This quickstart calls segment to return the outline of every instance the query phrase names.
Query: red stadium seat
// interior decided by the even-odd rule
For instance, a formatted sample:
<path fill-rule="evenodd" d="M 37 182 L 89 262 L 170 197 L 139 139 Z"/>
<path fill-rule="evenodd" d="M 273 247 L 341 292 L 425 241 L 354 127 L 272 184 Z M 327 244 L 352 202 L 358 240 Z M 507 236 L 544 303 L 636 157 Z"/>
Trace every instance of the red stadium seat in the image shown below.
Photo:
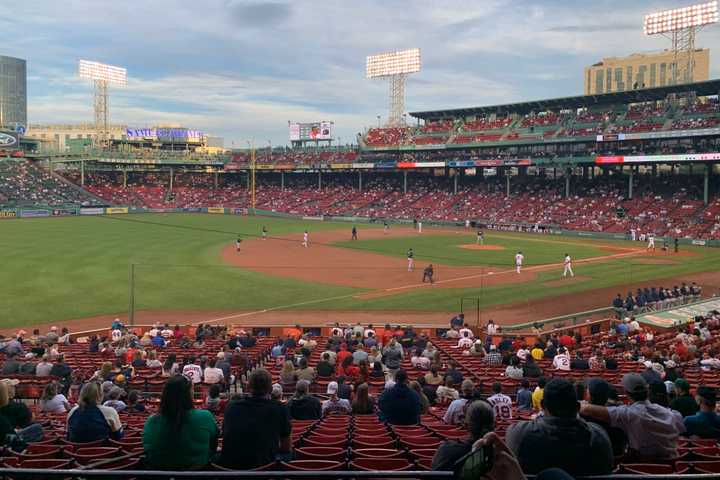
<path fill-rule="evenodd" d="M 345 468 L 345 463 L 340 461 L 324 460 L 295 460 L 288 462 L 281 462 L 281 464 L 286 470 L 297 471 L 320 471 L 341 470 Z"/>
<path fill-rule="evenodd" d="M 405 459 L 397 458 L 366 458 L 360 457 L 350 462 L 350 466 L 356 470 L 367 471 L 372 471 L 376 470 L 385 471 L 395 471 L 410 470 L 413 465 Z"/>
<path fill-rule="evenodd" d="M 351 457 L 358 458 L 401 458 L 405 456 L 405 452 L 401 450 L 392 449 L 374 448 L 365 448 L 361 449 L 351 449 Z"/>
<path fill-rule="evenodd" d="M 640 474 L 653 475 L 670 474 L 676 472 L 672 465 L 664 464 L 621 464 L 619 468 L 619 473 L 627 473 Z"/>
<path fill-rule="evenodd" d="M 343 461 L 347 456 L 347 449 L 340 447 L 326 447 L 308 446 L 294 449 L 295 454 L 298 459 Z"/>

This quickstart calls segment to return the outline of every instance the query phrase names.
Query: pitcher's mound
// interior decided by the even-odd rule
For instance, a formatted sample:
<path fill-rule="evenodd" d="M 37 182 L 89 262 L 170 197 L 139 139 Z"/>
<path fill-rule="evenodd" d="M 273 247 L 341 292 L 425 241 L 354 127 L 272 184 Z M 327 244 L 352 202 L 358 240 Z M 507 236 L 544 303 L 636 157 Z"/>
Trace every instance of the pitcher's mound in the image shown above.
<path fill-rule="evenodd" d="M 467 244 L 463 244 L 458 247 L 471 250 L 475 250 L 496 251 L 505 250 L 505 247 L 498 245 L 487 245 Z"/>

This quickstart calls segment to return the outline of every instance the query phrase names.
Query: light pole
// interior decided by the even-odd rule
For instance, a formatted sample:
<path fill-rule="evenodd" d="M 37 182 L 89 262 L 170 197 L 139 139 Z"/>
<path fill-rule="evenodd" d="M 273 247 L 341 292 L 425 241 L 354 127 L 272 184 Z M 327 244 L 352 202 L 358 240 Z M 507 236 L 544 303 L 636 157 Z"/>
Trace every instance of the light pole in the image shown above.
<path fill-rule="evenodd" d="M 380 122 L 381 116 L 379 115 L 377 115 L 378 128 L 380 128 Z"/>
<path fill-rule="evenodd" d="M 268 144 L 268 154 L 269 162 L 272 163 L 272 149 L 271 140 L 269 139 L 267 140 Z"/>
<path fill-rule="evenodd" d="M 256 199 L 256 154 L 254 144 L 254 138 L 250 141 L 245 141 L 249 146 L 251 150 L 251 162 L 250 166 L 251 174 L 251 202 L 252 214 L 255 215 Z"/>

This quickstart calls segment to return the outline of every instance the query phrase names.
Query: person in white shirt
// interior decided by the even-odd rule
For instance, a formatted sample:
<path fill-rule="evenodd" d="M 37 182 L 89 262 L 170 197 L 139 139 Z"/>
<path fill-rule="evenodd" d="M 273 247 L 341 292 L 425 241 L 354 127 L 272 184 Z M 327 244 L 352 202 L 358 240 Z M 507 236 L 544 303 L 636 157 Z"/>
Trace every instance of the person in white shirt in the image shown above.
<path fill-rule="evenodd" d="M 531 353 L 530 352 L 527 348 L 523 347 L 522 347 L 517 351 L 516 355 L 521 361 L 525 361 L 527 357 L 527 355 Z"/>
<path fill-rule="evenodd" d="M 564 259 L 564 268 L 563 277 L 565 277 L 569 274 L 572 277 L 574 277 L 574 273 L 572 269 L 572 260 L 570 256 L 566 252 Z"/>
<path fill-rule="evenodd" d="M 473 397 L 474 385 L 472 381 L 466 378 L 461 384 L 462 397 L 456 399 L 451 402 L 443 418 L 443 422 L 449 425 L 462 425 L 464 421 L 465 407 L 468 401 Z"/>
<path fill-rule="evenodd" d="M 370 324 L 367 329 L 364 330 L 363 335 L 364 338 L 369 338 L 372 333 L 373 338 L 375 335 L 376 337 L 376 332 L 374 329 L 372 324 Z"/>
<path fill-rule="evenodd" d="M 467 324 L 464 327 L 459 330 L 459 333 L 461 337 L 467 337 L 471 339 L 475 338 L 474 337 L 474 334 Z"/>
<path fill-rule="evenodd" d="M 502 389 L 501 383 L 495 382 L 492 386 L 493 395 L 488 398 L 487 400 L 495 411 L 495 419 L 509 420 L 512 419 L 512 399 L 508 396 L 501 393 Z"/>
<path fill-rule="evenodd" d="M 171 330 L 167 324 L 160 333 L 163 338 L 167 340 L 172 338 L 174 337 L 174 333 L 172 329 Z"/>
<path fill-rule="evenodd" d="M 570 371 L 571 367 L 570 366 L 570 358 L 565 348 L 561 347 L 558 354 L 554 357 L 553 362 L 553 367 L 557 370 Z"/>
<path fill-rule="evenodd" d="M 498 329 L 499 327 L 494 322 L 494 320 L 490 319 L 487 325 L 487 334 L 490 335 L 495 335 L 498 333 Z"/>
<path fill-rule="evenodd" d="M 524 256 L 521 251 L 518 251 L 518 252 L 515 256 L 516 269 L 516 273 L 519 274 L 521 273 L 522 263 L 523 265 Z"/>
<path fill-rule="evenodd" d="M 49 382 L 44 389 L 39 404 L 40 412 L 47 413 L 65 413 L 71 408 L 67 399 L 63 394 L 59 392 L 59 386 L 57 382 Z"/>
<path fill-rule="evenodd" d="M 44 354 L 41 361 L 36 365 L 36 377 L 42 377 L 49 376 L 52 368 L 53 364 L 49 362 L 49 354 Z"/>
<path fill-rule="evenodd" d="M 307 229 L 305 232 L 304 230 L 302 246 L 306 248 L 310 247 L 309 246 L 309 235 Z"/>
<path fill-rule="evenodd" d="M 648 242 L 647 246 L 646 251 L 651 251 L 649 250 L 655 251 L 655 234 L 653 233 L 649 233 L 647 237 Z"/>
<path fill-rule="evenodd" d="M 199 365 L 194 364 L 195 359 L 194 357 L 190 357 L 187 364 L 183 366 L 182 374 L 190 379 L 194 383 L 192 384 L 202 383 L 203 379 L 203 371 Z"/>
<path fill-rule="evenodd" d="M 465 348 L 470 348 L 473 344 L 474 343 L 472 339 L 466 336 L 463 336 L 459 339 L 458 344 L 458 348 L 467 349 Z"/>
<path fill-rule="evenodd" d="M 459 393 L 453 386 L 453 382 L 451 378 L 447 377 L 445 385 L 441 385 L 437 387 L 436 394 L 436 398 L 439 403 L 448 402 L 459 398 Z"/>
<path fill-rule="evenodd" d="M 636 232 L 635 228 L 631 228 L 630 233 L 631 237 L 631 241 L 636 241 Z"/>
<path fill-rule="evenodd" d="M 631 320 L 628 325 L 630 333 L 631 332 L 632 333 L 640 331 L 640 325 L 638 321 L 637 321 L 635 317 L 631 317 Z"/>
<path fill-rule="evenodd" d="M 224 375 L 221 369 L 216 367 L 217 358 L 213 358 L 209 360 L 208 365 L 205 369 L 203 373 L 204 379 L 204 383 L 209 384 L 224 383 Z"/>
<path fill-rule="evenodd" d="M 420 221 L 418 221 L 417 224 L 418 233 L 422 233 L 422 222 Z"/>

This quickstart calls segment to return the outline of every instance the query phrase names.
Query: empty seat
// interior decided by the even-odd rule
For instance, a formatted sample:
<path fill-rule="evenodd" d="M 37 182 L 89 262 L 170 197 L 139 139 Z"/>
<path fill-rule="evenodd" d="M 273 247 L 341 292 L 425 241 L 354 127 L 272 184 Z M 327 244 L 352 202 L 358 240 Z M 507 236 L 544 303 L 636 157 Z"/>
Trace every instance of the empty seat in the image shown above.
<path fill-rule="evenodd" d="M 400 458 L 368 458 L 360 457 L 362 458 L 357 458 L 350 463 L 351 467 L 357 470 L 368 471 L 373 471 L 377 470 L 384 471 L 399 471 L 411 469 L 412 465 L 408 460 Z"/>
<path fill-rule="evenodd" d="M 281 462 L 282 466 L 287 470 L 296 471 L 319 471 L 342 470 L 345 466 L 344 462 L 328 460 L 296 460 L 288 462 Z"/>

